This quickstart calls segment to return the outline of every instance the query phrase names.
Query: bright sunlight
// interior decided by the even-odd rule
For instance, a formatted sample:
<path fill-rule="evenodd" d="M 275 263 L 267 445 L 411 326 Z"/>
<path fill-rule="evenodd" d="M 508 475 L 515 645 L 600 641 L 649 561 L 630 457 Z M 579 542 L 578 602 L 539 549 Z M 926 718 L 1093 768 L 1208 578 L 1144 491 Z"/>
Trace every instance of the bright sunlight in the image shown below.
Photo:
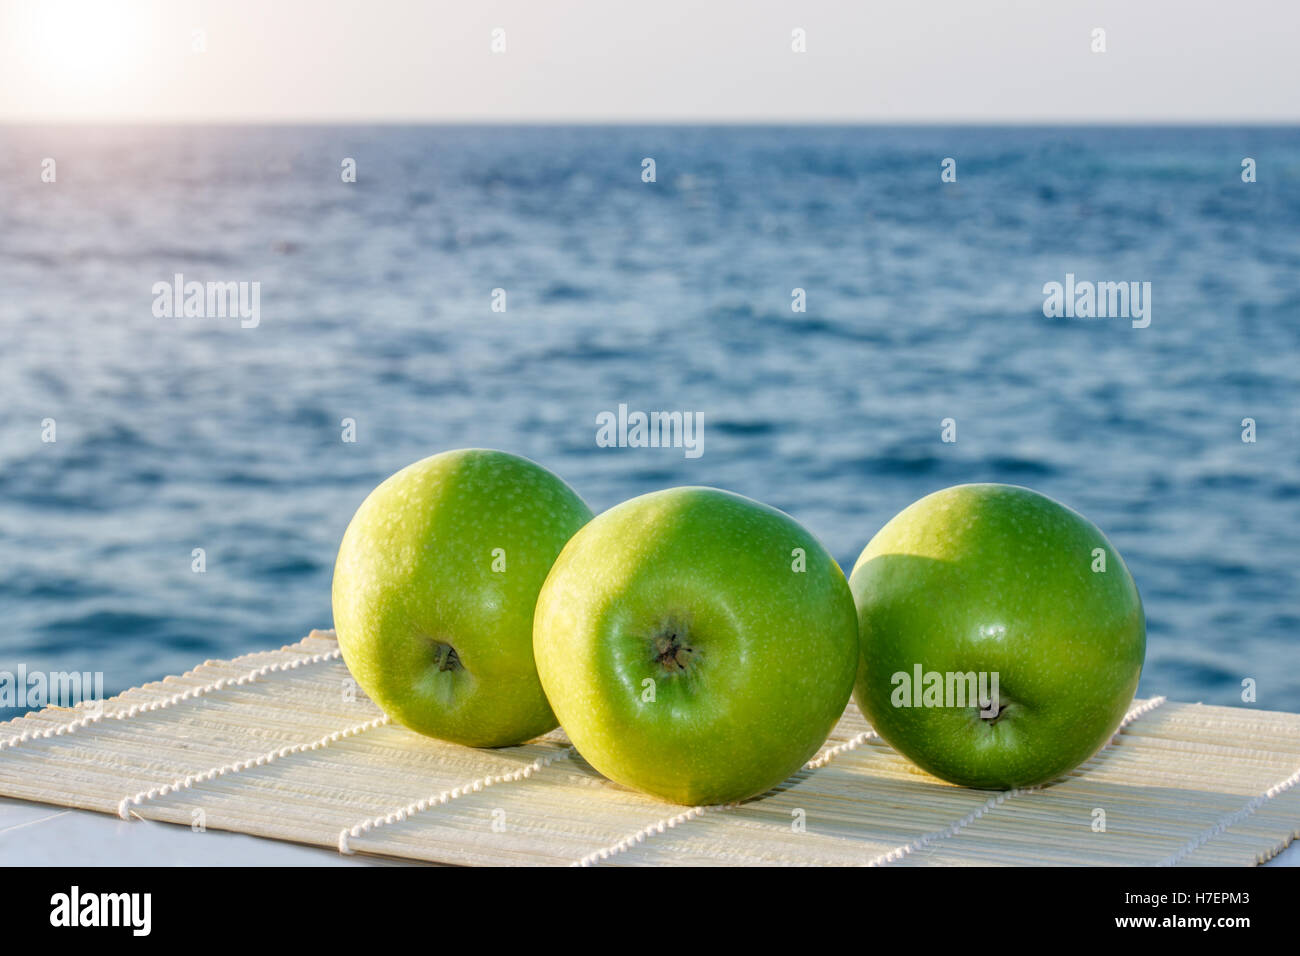
<path fill-rule="evenodd" d="M 5 26 L 12 52 L 23 61 L 22 68 L 33 79 L 68 98 L 93 101 L 125 85 L 138 61 L 148 54 L 150 28 L 147 8 L 138 3 L 109 0 L 11 0 L 5 4 L 7 16 Z"/>

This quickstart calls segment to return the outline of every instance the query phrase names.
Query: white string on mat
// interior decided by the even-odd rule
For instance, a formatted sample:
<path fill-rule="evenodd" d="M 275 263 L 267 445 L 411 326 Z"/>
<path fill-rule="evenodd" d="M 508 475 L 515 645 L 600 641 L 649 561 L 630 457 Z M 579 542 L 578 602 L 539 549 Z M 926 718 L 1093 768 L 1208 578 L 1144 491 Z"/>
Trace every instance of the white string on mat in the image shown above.
<path fill-rule="evenodd" d="M 377 828 L 403 821 L 416 814 L 494 785 L 519 781 L 529 777 L 558 760 L 572 757 L 576 752 L 572 746 L 545 755 L 527 766 L 511 772 L 484 777 L 467 784 L 409 804 L 395 811 L 376 817 L 340 831 L 338 842 L 339 853 L 350 855 L 356 853 L 350 846 L 350 840 Z"/>
<path fill-rule="evenodd" d="M 96 713 L 83 715 L 69 723 L 57 727 L 27 730 L 22 733 L 0 741 L 0 750 L 13 747 L 24 742 L 68 734 L 106 719 L 123 719 L 169 707 L 232 686 L 244 685 L 272 673 L 296 669 L 305 666 L 341 658 L 341 650 L 335 650 L 289 661 L 266 664 L 237 677 L 220 679 L 205 685 L 191 688 L 163 699 L 134 704 L 123 710 L 107 713 L 101 709 Z"/>
<path fill-rule="evenodd" d="M 370 721 L 330 733 L 314 741 L 302 744 L 286 746 L 255 757 L 235 762 L 184 777 L 165 785 L 142 791 L 133 796 L 123 798 L 118 805 L 118 816 L 129 821 L 132 815 L 139 817 L 131 808 L 149 800 L 168 795 L 223 776 L 266 765 L 286 756 L 320 749 L 330 744 L 389 724 L 391 720 L 386 714 Z"/>
<path fill-rule="evenodd" d="M 811 770 L 819 769 L 838 756 L 856 749 L 868 741 L 879 738 L 879 734 L 872 729 L 858 734 L 853 738 L 845 742 L 830 748 L 817 757 L 811 760 L 805 765 L 804 769 Z"/>
<path fill-rule="evenodd" d="M 626 837 L 614 844 L 589 854 L 569 865 L 576 867 L 589 867 L 622 853 L 643 842 L 650 837 L 702 816 L 709 809 L 731 810 L 741 804 L 733 802 L 728 804 L 696 806 L 672 817 L 662 820 Z M 874 731 L 868 730 L 843 743 L 830 748 L 804 765 L 803 770 L 816 770 L 826 765 L 836 757 L 856 749 L 866 742 L 880 736 Z"/>
<path fill-rule="evenodd" d="M 1242 808 L 1221 818 L 1214 826 L 1190 841 L 1177 851 L 1158 863 L 1157 866 L 1174 866 L 1215 837 L 1251 816 L 1268 801 L 1300 784 L 1300 769 L 1294 774 L 1253 798 Z"/>
<path fill-rule="evenodd" d="M 672 817 L 664 819 L 629 836 L 608 847 L 596 851 L 570 864 L 575 867 L 589 867 L 612 856 L 622 853 L 653 835 L 658 834 L 703 815 L 709 807 L 701 804 Z"/>
<path fill-rule="evenodd" d="M 1012 798 L 1041 789 L 1042 785 L 1024 788 L 1016 788 L 1002 792 L 991 798 L 981 807 L 942 830 L 928 833 L 911 842 L 880 855 L 868 861 L 864 866 L 871 867 L 888 865 L 936 842 L 954 836 L 963 829 Z M 1165 703 L 1167 698 L 1160 696 L 1148 700 L 1128 712 L 1111 738 L 1099 753 L 1109 748 L 1119 737 L 1124 728 L 1134 721 Z"/>

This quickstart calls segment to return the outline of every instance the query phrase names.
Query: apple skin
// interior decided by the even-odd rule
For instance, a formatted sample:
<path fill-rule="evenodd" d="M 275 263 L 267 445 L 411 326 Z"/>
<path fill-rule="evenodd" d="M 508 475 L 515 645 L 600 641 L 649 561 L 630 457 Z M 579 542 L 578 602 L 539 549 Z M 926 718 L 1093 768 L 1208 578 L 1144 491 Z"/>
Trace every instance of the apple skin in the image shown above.
<path fill-rule="evenodd" d="M 850 583 L 858 609 L 862 654 L 854 699 L 883 739 L 926 771 L 953 783 L 981 789 L 1007 789 L 1042 784 L 1065 774 L 1099 750 L 1116 731 L 1136 691 L 1145 653 L 1145 617 L 1138 589 L 1119 554 L 1096 526 L 1064 505 L 1029 489 L 1003 484 L 967 484 L 936 491 L 900 512 L 872 539 L 855 564 Z M 1002 710 L 994 721 L 981 720 L 977 707 L 894 707 L 892 675 L 900 671 L 912 674 L 917 663 L 927 672 L 998 672 Z M 1093 572 L 1095 548 L 1105 549 L 1106 572 Z"/>
<path fill-rule="evenodd" d="M 855 608 L 843 572 L 815 538 L 787 514 L 741 496 L 713 488 L 683 487 L 642 495 L 601 514 L 572 538 L 556 562 L 539 596 L 534 625 L 534 649 L 543 686 L 570 740 L 589 763 L 612 780 L 674 802 L 691 805 L 729 803 L 759 794 L 782 782 L 817 752 L 842 714 L 852 690 L 858 654 Z M 794 572 L 796 547 L 804 550 L 807 570 Z M 654 681 L 654 701 L 645 700 L 646 679 Z"/>
<path fill-rule="evenodd" d="M 537 595 L 552 564 L 569 538 L 591 518 L 591 511 L 564 481 L 532 461 L 499 451 L 470 449 L 444 452 L 412 464 L 383 481 L 363 502 L 345 532 L 335 567 L 332 594 L 335 627 L 344 659 L 361 688 L 394 720 L 423 734 L 470 746 L 495 747 L 520 743 L 553 729 L 558 724 L 539 683 L 532 652 L 532 618 Z M 504 549 L 505 571 L 493 570 L 494 551 Z"/>

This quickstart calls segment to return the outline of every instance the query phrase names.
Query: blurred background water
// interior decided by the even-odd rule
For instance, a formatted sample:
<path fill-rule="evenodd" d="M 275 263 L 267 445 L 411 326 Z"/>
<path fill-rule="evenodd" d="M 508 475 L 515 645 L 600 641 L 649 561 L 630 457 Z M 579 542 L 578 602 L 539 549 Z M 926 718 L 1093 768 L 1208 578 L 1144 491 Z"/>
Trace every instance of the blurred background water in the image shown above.
<path fill-rule="evenodd" d="M 1082 511 L 1100 525 L 1127 560 L 1146 601 L 1150 645 L 1140 693 L 1239 705 L 1243 677 L 1258 680 L 1259 707 L 1300 711 L 1297 519 L 1300 515 L 1300 131 L 1293 128 L 892 128 L 84 127 L 0 128 L 0 670 L 103 670 L 109 693 L 218 657 L 280 645 L 330 623 L 330 565 L 347 520 L 372 486 L 403 464 L 443 449 L 473 445 L 511 449 L 556 470 L 599 511 L 635 494 L 682 483 L 720 485 L 783 508 L 813 529 L 847 570 L 874 532 L 910 501 L 950 483 L 991 480 L 1030 485 Z M 1044 318 L 1042 285 L 1070 272 L 1080 279 L 1152 282 L 1152 322 Z M 152 285 L 181 272 L 187 280 L 260 282 L 261 325 L 244 330 L 236 319 L 155 318 Z M 703 412 L 705 450 L 597 448 L 596 414 L 618 407 Z M 957 159 L 958 183 L 940 183 L 941 158 Z M 1257 419 L 1258 443 L 1241 442 L 1242 418 Z M 42 158 L 57 160 L 57 183 L 40 182 Z M 656 159 L 657 183 L 641 182 L 642 157 Z M 1245 156 L 1258 161 L 1258 183 L 1239 178 Z M 344 157 L 357 160 L 357 183 L 340 181 Z M 491 311 L 492 289 L 507 290 L 508 312 Z M 956 419 L 958 441 L 940 441 L 942 419 Z M 807 313 L 791 311 L 793 288 L 807 290 Z M 342 419 L 356 419 L 357 442 L 341 442 Z M 191 572 L 192 549 L 206 549 L 206 573 Z M 41 442 L 45 418 L 57 421 L 57 442 Z"/>

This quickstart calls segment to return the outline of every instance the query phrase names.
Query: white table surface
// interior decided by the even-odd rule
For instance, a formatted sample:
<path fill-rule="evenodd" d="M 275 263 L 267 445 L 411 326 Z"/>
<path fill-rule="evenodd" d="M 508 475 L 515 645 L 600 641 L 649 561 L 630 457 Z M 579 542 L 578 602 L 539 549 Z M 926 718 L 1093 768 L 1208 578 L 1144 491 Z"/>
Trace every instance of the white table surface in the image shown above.
<path fill-rule="evenodd" d="M 141 820 L 125 821 L 110 815 L 0 798 L 0 867 L 27 866 L 353 866 L 391 865 L 391 861 L 340 855 L 337 851 L 215 830 L 196 832 L 184 826 Z"/>
<path fill-rule="evenodd" d="M 357 866 L 402 864 L 361 856 L 345 856 L 331 850 L 215 830 L 197 833 L 186 827 L 144 820 L 124 821 L 109 815 L 0 798 L 0 866 L 230 866 Z M 1300 841 L 1295 842 L 1267 865 L 1274 866 L 1300 866 Z"/>

